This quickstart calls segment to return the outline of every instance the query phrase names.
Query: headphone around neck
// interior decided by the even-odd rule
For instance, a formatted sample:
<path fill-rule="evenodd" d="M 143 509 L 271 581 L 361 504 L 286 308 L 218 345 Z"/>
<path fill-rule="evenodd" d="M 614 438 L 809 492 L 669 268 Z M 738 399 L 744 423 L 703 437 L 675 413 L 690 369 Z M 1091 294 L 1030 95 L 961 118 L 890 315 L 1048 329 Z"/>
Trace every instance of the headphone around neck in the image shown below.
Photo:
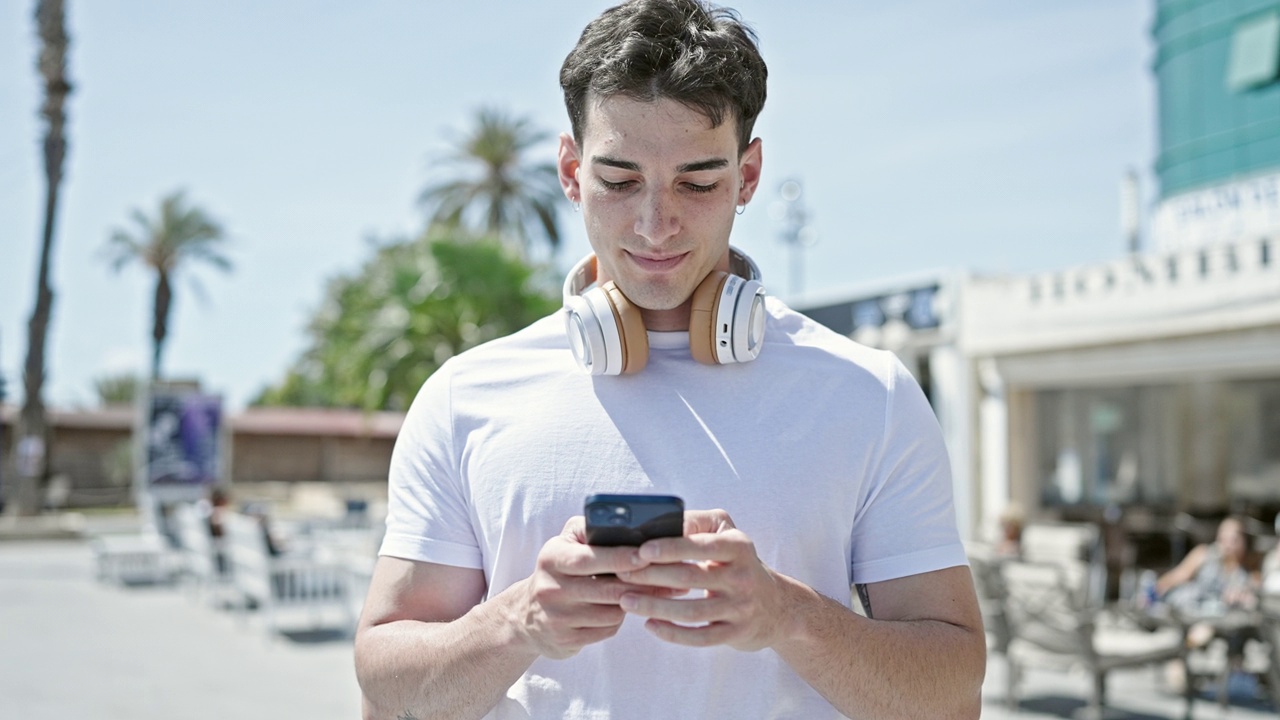
<path fill-rule="evenodd" d="M 597 286 L 597 256 L 590 254 L 577 263 L 567 276 L 563 288 L 566 331 L 576 363 L 592 375 L 616 375 L 637 373 L 645 367 L 649 351 L 648 336 L 639 310 L 611 280 Z M 689 331 L 691 355 L 699 362 L 710 365 L 749 362 L 758 356 L 763 343 L 766 312 L 764 306 L 765 294 L 758 265 L 738 249 L 730 247 L 730 272 L 712 271 L 693 292 Z"/>

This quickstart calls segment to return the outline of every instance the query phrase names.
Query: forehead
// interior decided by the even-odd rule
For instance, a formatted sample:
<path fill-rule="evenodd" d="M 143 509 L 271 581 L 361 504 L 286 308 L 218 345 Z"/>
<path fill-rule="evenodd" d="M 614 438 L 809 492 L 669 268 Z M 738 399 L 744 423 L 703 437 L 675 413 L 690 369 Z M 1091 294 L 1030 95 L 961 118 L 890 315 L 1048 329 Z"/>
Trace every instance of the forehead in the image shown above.
<path fill-rule="evenodd" d="M 733 121 L 727 121 L 713 127 L 710 120 L 702 113 L 671 99 L 639 100 L 625 96 L 594 98 L 587 103 L 582 141 L 584 159 L 601 156 L 630 161 L 645 166 L 675 166 L 695 160 L 718 158 L 735 159 L 737 140 Z"/>

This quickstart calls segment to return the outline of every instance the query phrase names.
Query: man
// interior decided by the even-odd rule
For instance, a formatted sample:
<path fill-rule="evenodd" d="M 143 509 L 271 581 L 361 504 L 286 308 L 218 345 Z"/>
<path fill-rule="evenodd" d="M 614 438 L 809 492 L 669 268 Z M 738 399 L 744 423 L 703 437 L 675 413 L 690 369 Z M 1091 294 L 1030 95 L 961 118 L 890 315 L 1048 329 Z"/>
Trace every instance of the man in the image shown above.
<path fill-rule="evenodd" d="M 728 247 L 735 209 L 750 202 L 761 178 L 761 142 L 750 134 L 765 97 L 766 69 L 751 34 L 732 13 L 687 0 L 637 0 L 607 11 L 588 26 L 560 72 L 574 134 L 561 137 L 558 164 L 565 193 L 580 209 L 595 253 L 565 283 L 571 319 L 552 317 L 451 360 L 425 384 L 405 420 L 392 463 L 387 533 L 356 639 L 356 668 L 370 718 L 977 718 L 986 650 L 979 612 L 955 524 L 948 467 L 938 428 L 920 389 L 892 355 L 857 346 L 770 299 L 755 306 L 747 282 L 717 273 L 750 274 L 750 263 Z M 686 503 L 685 537 L 651 540 L 638 548 L 585 545 L 581 503 L 592 492 L 682 495 Z M 693 295 L 708 276 L 747 292 L 741 314 L 711 328 Z M 604 343 L 595 324 L 621 325 L 622 349 Z M 868 617 L 852 612 L 850 584 L 856 584 Z M 588 375 L 621 361 L 630 375 Z"/>

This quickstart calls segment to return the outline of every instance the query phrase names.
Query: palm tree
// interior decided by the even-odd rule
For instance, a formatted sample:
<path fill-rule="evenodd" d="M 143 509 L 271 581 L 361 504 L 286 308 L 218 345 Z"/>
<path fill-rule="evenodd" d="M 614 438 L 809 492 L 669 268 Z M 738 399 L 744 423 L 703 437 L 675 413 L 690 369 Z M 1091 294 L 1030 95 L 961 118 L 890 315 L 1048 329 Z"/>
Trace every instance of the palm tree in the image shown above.
<path fill-rule="evenodd" d="M 66 76 L 66 53 L 69 39 L 65 27 L 65 12 L 62 0 L 39 0 L 36 5 L 35 18 L 40 41 L 37 68 L 44 84 L 44 100 L 40 112 L 46 124 L 43 146 L 46 189 L 42 243 L 37 282 L 36 304 L 28 324 L 28 346 L 24 369 L 24 400 L 15 437 L 20 446 L 41 448 L 33 462 L 19 464 L 20 489 L 15 495 L 14 509 L 22 515 L 37 510 L 35 496 L 40 479 L 45 473 L 46 410 L 43 401 L 43 389 L 45 377 L 45 349 L 54 295 L 49 282 L 49 276 L 57 206 L 67 144 L 65 136 L 65 100 L 73 89 Z"/>
<path fill-rule="evenodd" d="M 496 235 L 526 251 L 536 234 L 543 235 L 553 255 L 561 243 L 556 206 L 564 200 L 554 162 L 527 164 L 524 158 L 532 147 L 548 138 L 549 134 L 533 127 L 529 118 L 515 118 L 496 108 L 481 108 L 476 114 L 474 127 L 457 142 L 452 152 L 440 161 L 442 165 L 453 165 L 463 169 L 464 177 L 429 186 L 421 193 L 420 202 L 430 213 L 430 223 L 463 229 L 476 234 Z"/>
<path fill-rule="evenodd" d="M 224 271 L 231 270 L 231 263 L 219 250 L 218 244 L 225 239 L 222 227 L 202 210 L 187 204 L 183 191 L 176 191 L 162 199 L 157 218 L 149 218 L 136 208 L 131 215 L 137 230 L 136 235 L 117 228 L 110 236 L 107 251 L 112 268 L 117 271 L 126 264 L 136 261 L 157 272 L 153 309 L 153 350 L 151 380 L 159 379 L 163 346 L 168 333 L 168 321 L 173 295 L 172 279 L 177 269 L 188 261 L 202 261 Z"/>

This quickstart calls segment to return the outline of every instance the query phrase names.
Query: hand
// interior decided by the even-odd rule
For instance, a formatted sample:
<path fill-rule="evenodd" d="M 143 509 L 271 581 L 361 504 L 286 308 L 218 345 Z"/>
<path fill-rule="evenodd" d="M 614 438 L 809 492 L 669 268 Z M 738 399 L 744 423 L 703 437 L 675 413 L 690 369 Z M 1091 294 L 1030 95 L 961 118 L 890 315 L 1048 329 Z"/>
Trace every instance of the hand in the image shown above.
<path fill-rule="evenodd" d="M 646 628 L 660 639 L 677 644 L 693 646 L 725 645 L 748 652 L 770 647 L 786 636 L 787 604 L 783 595 L 790 580 L 773 572 L 760 561 L 750 538 L 735 526 L 726 511 L 686 511 L 684 537 L 649 540 L 640 547 L 639 557 L 647 566 L 619 573 L 619 577 L 635 585 L 666 588 L 672 593 L 682 593 L 689 589 L 706 589 L 706 597 L 684 599 L 627 589 L 621 600 L 623 609 L 648 618 Z"/>
<path fill-rule="evenodd" d="M 572 657 L 586 645 L 604 640 L 616 634 L 627 613 L 618 605 L 623 594 L 652 595 L 671 595 L 663 588 L 638 586 L 608 575 L 644 567 L 647 563 L 635 547 L 596 547 L 585 544 L 585 521 L 579 515 L 568 521 L 560 535 L 549 540 L 539 552 L 533 574 L 525 580 L 517 594 L 514 620 L 521 633 L 541 655 L 557 659 Z"/>
<path fill-rule="evenodd" d="M 1225 605 L 1229 607 L 1247 610 L 1251 610 L 1255 608 L 1257 604 L 1257 596 L 1253 590 L 1247 587 L 1233 586 L 1223 590 L 1222 595 L 1222 599 Z"/>

